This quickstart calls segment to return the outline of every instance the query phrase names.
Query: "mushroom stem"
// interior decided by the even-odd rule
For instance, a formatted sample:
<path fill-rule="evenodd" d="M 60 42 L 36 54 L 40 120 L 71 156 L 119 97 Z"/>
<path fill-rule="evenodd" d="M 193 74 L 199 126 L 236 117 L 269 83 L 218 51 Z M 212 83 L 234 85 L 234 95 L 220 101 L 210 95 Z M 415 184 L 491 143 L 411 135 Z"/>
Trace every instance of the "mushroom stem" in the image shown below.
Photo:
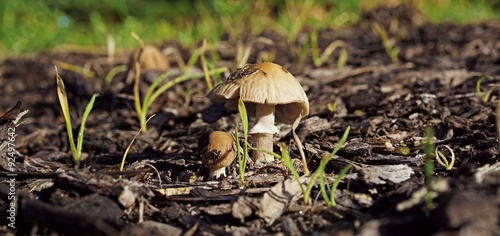
<path fill-rule="evenodd" d="M 254 147 L 260 149 L 271 152 L 273 151 L 273 134 L 278 132 L 278 129 L 274 125 L 274 120 L 275 118 L 274 113 L 275 109 L 275 105 L 269 104 L 256 104 L 255 126 L 248 132 L 253 135 Z M 269 162 L 275 159 L 273 156 L 265 152 L 255 150 L 253 151 L 252 160 L 255 162 Z"/>
<path fill-rule="evenodd" d="M 273 134 L 257 133 L 252 135 L 254 136 L 253 137 L 254 147 L 264 150 L 269 151 L 273 151 Z M 253 150 L 252 159 L 255 162 L 270 162 L 274 160 L 274 157 L 268 153 L 255 150 Z"/>
<path fill-rule="evenodd" d="M 220 167 L 218 168 L 210 168 L 209 175 L 210 177 L 219 178 L 220 176 L 224 176 L 226 175 L 225 168 L 225 167 L 220 168 Z"/>

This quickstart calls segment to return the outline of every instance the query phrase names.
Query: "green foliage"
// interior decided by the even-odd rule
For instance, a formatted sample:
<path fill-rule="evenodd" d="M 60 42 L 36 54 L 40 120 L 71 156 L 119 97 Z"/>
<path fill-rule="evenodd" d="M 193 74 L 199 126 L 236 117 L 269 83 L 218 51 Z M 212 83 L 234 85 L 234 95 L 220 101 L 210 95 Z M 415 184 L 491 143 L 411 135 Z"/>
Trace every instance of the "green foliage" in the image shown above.
<path fill-rule="evenodd" d="M 237 153 L 239 168 L 240 186 L 244 186 L 245 184 L 244 176 L 246 167 L 246 163 L 248 156 L 248 147 L 250 146 L 248 142 L 248 120 L 247 111 L 245 106 L 243 100 L 239 99 L 238 102 L 238 108 L 240 116 L 242 122 L 243 136 L 244 140 L 243 143 L 243 147 L 242 149 L 241 147 L 238 136 L 238 126 L 236 122 L 235 132 L 235 136 L 237 148 Z M 241 148 L 242 150 L 243 154 L 242 156 L 241 152 Z"/>
<path fill-rule="evenodd" d="M 60 104 L 63 114 L 65 121 L 68 138 L 72 155 L 76 165 L 76 168 L 79 168 L 80 164 L 80 160 L 82 149 L 85 126 L 86 121 L 95 101 L 97 94 L 94 94 L 91 99 L 87 105 L 83 114 L 77 138 L 76 146 L 75 143 L 73 133 L 73 129 L 71 121 L 70 112 L 64 83 L 57 70 L 55 66 L 57 89 L 57 93 Z"/>
<path fill-rule="evenodd" d="M 141 126 L 141 127 L 134 136 L 132 140 L 131 140 L 124 153 L 122 157 L 122 161 L 120 167 L 120 171 L 123 171 L 124 169 L 125 162 L 126 158 L 127 157 L 131 147 L 134 142 L 137 138 L 141 132 L 146 126 L 148 121 L 150 120 L 156 115 L 154 114 L 153 114 L 146 120 L 144 126 Z M 120 177 L 121 179 L 121 176 Z"/>
<path fill-rule="evenodd" d="M 271 152 L 259 149 L 253 148 L 251 150 L 255 150 L 268 153 L 272 155 L 277 159 L 283 162 L 291 172 L 294 179 L 298 182 L 300 187 L 303 194 L 303 204 L 310 204 L 310 195 L 313 187 L 316 183 L 316 180 L 319 179 L 319 185 L 323 198 L 328 206 L 334 208 L 336 204 L 334 199 L 336 194 L 334 192 L 338 186 L 339 182 L 351 167 L 351 165 L 347 165 L 341 172 L 338 176 L 336 180 L 332 185 L 331 191 L 329 196 L 326 190 L 326 184 L 324 178 L 326 174 L 325 171 L 326 164 L 334 157 L 337 152 L 341 149 L 347 138 L 351 127 L 347 127 L 341 139 L 333 151 L 329 155 L 325 155 L 320 162 L 319 166 L 311 176 L 306 188 L 305 189 L 300 181 L 300 177 L 293 164 L 287 150 L 286 146 L 282 142 L 281 147 L 281 155 Z"/>
<path fill-rule="evenodd" d="M 137 69 L 135 77 L 134 92 L 134 105 L 141 127 L 145 127 L 141 130 L 145 131 L 147 130 L 146 123 L 146 118 L 150 107 L 159 96 L 174 85 L 193 79 L 202 77 L 206 74 L 203 73 L 185 74 L 177 77 L 167 82 L 157 89 L 157 87 L 170 76 L 173 72 L 168 72 L 163 74 L 156 78 L 149 88 L 144 96 L 143 100 L 141 105 L 141 100 L 139 92 L 140 71 Z M 209 76 L 213 75 L 218 74 L 225 72 L 228 68 L 217 68 L 207 72 Z M 138 64 L 135 68 L 139 68 Z"/>
<path fill-rule="evenodd" d="M 319 67 L 325 63 L 326 61 L 337 48 L 341 48 L 341 52 L 342 52 L 339 57 L 337 64 L 337 69 L 342 69 L 344 66 L 346 62 L 347 58 L 347 51 L 341 47 L 344 45 L 344 42 L 340 40 L 337 40 L 329 44 L 325 49 L 320 56 L 318 45 L 318 32 L 314 30 L 311 34 L 310 38 L 311 42 L 311 47 L 313 63 L 315 67 Z"/>
<path fill-rule="evenodd" d="M 126 46 L 130 47 L 135 44 L 134 40 L 127 36 L 130 31 L 134 31 L 149 41 L 158 42 L 177 34 L 174 26 L 160 19 L 165 18 L 168 9 L 176 9 L 175 14 L 181 15 L 180 8 L 172 8 L 167 5 L 174 4 L 161 1 L 150 1 L 146 4 L 142 2 L 130 0 L 120 1 L 109 1 L 103 2 L 95 0 L 81 1 L 36 1 L 20 0 L 18 1 L 0 1 L 0 26 L 2 30 L 0 37 L 0 51 L 6 51 L 12 53 L 18 53 L 44 50 L 62 44 L 89 45 L 105 45 L 108 33 L 113 35 L 118 46 L 122 47 Z"/>
<path fill-rule="evenodd" d="M 497 102 L 496 107 L 496 120 L 495 124 L 496 122 L 497 134 L 497 139 L 500 145 L 500 102 Z"/>
<path fill-rule="evenodd" d="M 323 197 L 327 196 L 326 191 L 324 179 L 325 171 L 326 164 L 334 157 L 336 153 L 340 150 L 347 139 L 350 129 L 350 125 L 345 131 L 341 139 L 335 148 L 329 155 L 325 155 L 321 160 L 319 166 L 312 175 L 305 192 L 304 197 L 304 203 L 309 203 L 310 199 L 310 193 L 315 183 L 316 179 L 318 179 L 319 177 L 320 183 L 320 187 Z"/>
<path fill-rule="evenodd" d="M 487 102 L 489 99 L 495 87 L 492 87 L 485 92 L 482 91 L 481 86 L 483 81 L 486 80 L 492 80 L 493 78 L 492 76 L 488 75 L 480 78 L 476 83 L 476 93 L 479 98 L 484 102 Z"/>
<path fill-rule="evenodd" d="M 455 0 L 443 1 L 437 4 L 435 0 L 421 0 L 420 9 L 432 22 L 450 21 L 459 23 L 476 22 L 493 18 L 498 19 L 500 18 L 498 5 L 500 4 L 498 1 L 486 0 Z"/>
<path fill-rule="evenodd" d="M 343 169 L 338 175 L 334 182 L 332 184 L 329 201 L 325 200 L 327 203 L 327 205 L 333 208 L 337 207 L 336 206 L 335 197 L 336 190 L 342 179 L 352 167 L 352 164 L 348 164 L 347 166 L 343 168 Z M 324 196 L 323 194 L 323 198 L 326 199 L 328 199 Z"/>
<path fill-rule="evenodd" d="M 361 7 L 367 5 L 378 5 L 384 1 L 360 0 L 272 0 L 268 1 L 260 0 L 253 1 L 243 0 L 227 1 L 223 0 L 205 1 L 201 0 L 185 1 L 172 1 L 152 0 L 147 2 L 134 0 L 112 1 L 87 0 L 83 1 L 40 1 L 19 0 L 15 1 L 0 1 L 0 27 L 3 31 L 0 35 L 0 53 L 24 53 L 49 49 L 61 44 L 105 46 L 107 36 L 112 34 L 118 48 L 135 48 L 135 41 L 128 36 L 132 30 L 142 37 L 145 41 L 158 44 L 168 40 L 176 40 L 188 48 L 194 48 L 204 37 L 215 46 L 225 33 L 233 40 L 248 32 L 258 34 L 267 28 L 271 28 L 287 36 L 290 42 L 294 42 L 301 31 L 305 29 L 318 29 L 337 28 L 358 21 Z M 414 4 L 428 17 L 435 22 L 446 20 L 461 22 L 477 21 L 494 18 L 499 19 L 498 1 L 479 0 L 443 1 L 437 4 L 431 0 L 417 0 Z"/>
<path fill-rule="evenodd" d="M 435 152 L 434 154 L 436 158 L 436 162 L 440 165 L 444 167 L 445 167 L 446 170 L 450 170 L 453 168 L 455 160 L 455 154 L 453 150 L 447 145 L 440 145 L 435 148 Z M 443 149 L 442 148 L 446 149 L 448 151 L 449 157 L 449 158 L 439 149 Z M 450 159 L 450 161 L 447 160 Z"/>
<path fill-rule="evenodd" d="M 279 160 L 281 160 L 290 171 L 295 180 L 299 183 L 299 186 L 305 197 L 305 194 L 306 192 L 304 187 L 301 183 L 299 177 L 300 179 L 300 177 L 294 166 L 290 157 L 288 153 L 288 150 L 285 144 L 283 143 L 281 143 L 281 155 L 278 155 L 274 153 L 270 153 L 276 158 Z"/>
<path fill-rule="evenodd" d="M 119 65 L 117 66 L 112 68 L 108 73 L 104 79 L 104 83 L 106 88 L 109 88 L 113 79 L 118 73 L 126 71 L 129 68 L 125 65 Z"/>
<path fill-rule="evenodd" d="M 399 47 L 395 46 L 396 42 L 393 38 L 389 38 L 387 31 L 380 24 L 376 23 L 375 23 L 373 24 L 372 25 L 372 31 L 380 37 L 383 46 L 385 51 L 390 58 L 393 63 L 398 63 L 398 54 L 400 50 Z"/>
<path fill-rule="evenodd" d="M 433 140 L 434 134 L 434 130 L 432 126 L 428 126 L 426 129 L 426 133 L 425 137 L 426 137 L 424 145 L 424 150 L 426 155 L 425 158 L 425 168 L 424 172 L 425 178 L 425 185 L 427 189 L 427 192 L 425 196 L 425 203 L 428 208 L 432 205 L 433 197 L 432 191 L 433 187 L 433 183 L 432 176 L 434 173 L 434 167 L 433 154 L 435 149 L 435 145 Z"/>
<path fill-rule="evenodd" d="M 338 103 L 339 102 L 335 101 L 332 103 L 327 103 L 327 108 L 331 113 L 332 111 L 332 113 L 336 111 L 338 104 Z"/>

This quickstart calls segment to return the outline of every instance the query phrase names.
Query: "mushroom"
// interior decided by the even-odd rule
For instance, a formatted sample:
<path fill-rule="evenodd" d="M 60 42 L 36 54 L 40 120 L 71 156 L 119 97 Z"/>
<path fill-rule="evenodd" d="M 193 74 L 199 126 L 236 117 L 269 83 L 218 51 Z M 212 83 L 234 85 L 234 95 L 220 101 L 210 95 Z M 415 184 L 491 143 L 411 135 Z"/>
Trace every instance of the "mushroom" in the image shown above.
<path fill-rule="evenodd" d="M 127 75 L 126 82 L 128 84 L 132 82 L 138 69 L 141 73 L 152 72 L 151 77 L 154 79 L 158 77 L 158 75 L 163 73 L 169 70 L 170 66 L 170 62 L 167 56 L 162 53 L 159 48 L 151 44 L 147 44 L 143 45 L 132 54 L 130 61 L 129 70 Z"/>
<path fill-rule="evenodd" d="M 245 104 L 249 116 L 255 117 L 255 125 L 248 131 L 253 137 L 254 147 L 271 152 L 273 151 L 273 134 L 279 131 L 274 125 L 274 121 L 291 124 L 297 119 L 309 114 L 309 104 L 308 99 L 303 89 L 294 76 L 281 66 L 277 64 L 269 62 L 263 63 L 249 64 L 235 71 L 228 77 L 226 81 L 213 88 L 206 97 L 216 102 L 226 102 L 225 106 L 230 109 L 234 110 L 238 110 L 238 99 L 242 99 Z M 273 156 L 268 153 L 254 150 L 252 157 L 254 162 L 262 161 L 267 162 L 274 160 Z"/>
<path fill-rule="evenodd" d="M 205 167 L 209 169 L 209 176 L 217 178 L 221 176 L 226 176 L 225 167 L 229 166 L 232 163 L 236 156 L 236 150 L 235 141 L 232 135 L 226 132 L 220 131 L 214 131 L 208 135 L 202 136 L 198 143 L 198 151 L 202 158 L 202 162 Z"/>
<path fill-rule="evenodd" d="M 141 70 L 147 70 L 166 71 L 170 68 L 170 63 L 167 57 L 161 52 L 159 48 L 153 45 L 147 44 L 140 49 L 135 52 L 133 57 L 135 57 L 133 61 L 137 61 L 139 63 Z"/>

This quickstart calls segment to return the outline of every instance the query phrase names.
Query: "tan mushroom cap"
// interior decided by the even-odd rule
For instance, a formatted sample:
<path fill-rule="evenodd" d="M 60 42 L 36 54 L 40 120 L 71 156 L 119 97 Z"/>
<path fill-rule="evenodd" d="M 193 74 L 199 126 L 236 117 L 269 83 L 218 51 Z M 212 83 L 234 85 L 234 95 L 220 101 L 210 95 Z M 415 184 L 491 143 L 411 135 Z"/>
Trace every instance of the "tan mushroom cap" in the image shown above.
<path fill-rule="evenodd" d="M 170 63 L 167 57 L 163 55 L 159 48 L 153 45 L 145 45 L 144 47 L 136 51 L 136 55 L 133 56 L 139 62 L 141 70 L 152 70 L 165 71 L 169 69 Z M 132 62 L 135 63 L 135 60 Z"/>
<path fill-rule="evenodd" d="M 255 117 L 256 111 L 256 104 L 264 104 L 275 105 L 275 121 L 290 124 L 294 122 L 299 115 L 304 116 L 309 114 L 309 104 L 308 99 L 303 89 L 294 76 L 281 66 L 277 64 L 269 62 L 250 64 L 233 72 L 228 79 L 211 90 L 207 95 L 208 98 L 216 102 L 226 102 L 226 107 L 233 110 L 237 110 L 238 98 L 241 98 L 245 103 L 247 111 L 250 116 Z"/>
<path fill-rule="evenodd" d="M 203 147 L 202 160 L 203 165 L 208 168 L 215 169 L 226 167 L 232 163 L 236 156 L 236 150 L 235 143 L 234 139 L 232 135 L 226 132 L 220 131 L 214 131 L 209 135 L 208 140 L 207 146 Z"/>

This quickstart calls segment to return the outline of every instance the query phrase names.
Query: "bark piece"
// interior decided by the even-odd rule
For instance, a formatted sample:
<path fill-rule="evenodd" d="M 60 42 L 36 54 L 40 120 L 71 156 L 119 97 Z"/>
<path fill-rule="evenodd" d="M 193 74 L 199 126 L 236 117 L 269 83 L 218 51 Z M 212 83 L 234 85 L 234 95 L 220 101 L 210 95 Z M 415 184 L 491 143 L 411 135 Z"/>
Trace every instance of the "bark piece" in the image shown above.
<path fill-rule="evenodd" d="M 361 168 L 365 179 L 369 182 L 376 184 L 385 184 L 387 180 L 395 183 L 400 183 L 410 178 L 410 177 L 414 172 L 410 167 L 406 165 L 401 164 L 399 165 L 388 165 L 370 166 L 366 165 Z"/>
<path fill-rule="evenodd" d="M 265 220 L 268 225 L 270 225 L 284 213 L 290 206 L 290 204 L 302 197 L 301 189 L 299 183 L 294 179 L 289 179 L 277 184 L 268 191 L 261 197 L 256 197 L 240 196 L 236 202 L 232 206 L 232 215 L 243 222 L 245 218 L 251 216 L 253 213 Z M 300 183 L 304 185 L 310 178 L 305 176 L 299 178 Z"/>

